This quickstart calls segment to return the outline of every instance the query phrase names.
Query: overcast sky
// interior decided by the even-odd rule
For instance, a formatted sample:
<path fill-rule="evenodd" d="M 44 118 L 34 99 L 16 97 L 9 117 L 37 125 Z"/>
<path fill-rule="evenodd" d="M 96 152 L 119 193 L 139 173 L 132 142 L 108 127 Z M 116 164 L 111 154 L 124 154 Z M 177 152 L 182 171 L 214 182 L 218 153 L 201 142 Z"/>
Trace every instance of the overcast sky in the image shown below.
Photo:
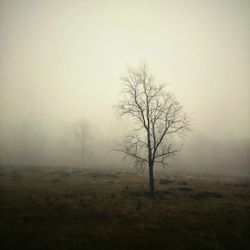
<path fill-rule="evenodd" d="M 44 127 L 48 134 L 67 123 L 82 117 L 109 133 L 118 128 L 112 107 L 119 99 L 120 77 L 128 66 L 135 66 L 142 61 L 146 62 L 160 81 L 165 81 L 183 104 L 187 112 L 191 113 L 194 121 L 194 133 L 201 133 L 212 138 L 234 138 L 239 139 L 250 138 L 250 52 L 250 0 L 211 0 L 207 1 L 189 0 L 114 1 L 102 0 L 77 1 L 49 0 L 38 1 L 28 0 L 0 0 L 0 113 L 2 130 L 7 130 L 21 123 L 25 120 Z"/>

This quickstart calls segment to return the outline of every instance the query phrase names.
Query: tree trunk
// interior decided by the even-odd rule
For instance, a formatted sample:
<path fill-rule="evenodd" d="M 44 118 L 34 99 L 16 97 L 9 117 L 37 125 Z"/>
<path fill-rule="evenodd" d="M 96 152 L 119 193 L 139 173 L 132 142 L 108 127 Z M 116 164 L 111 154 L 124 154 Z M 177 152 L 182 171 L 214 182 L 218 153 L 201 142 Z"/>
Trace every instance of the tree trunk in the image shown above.
<path fill-rule="evenodd" d="M 153 164 L 149 164 L 149 180 L 150 192 L 150 196 L 153 197 L 154 195 L 155 190 L 154 183 L 154 177 L 153 168 Z"/>

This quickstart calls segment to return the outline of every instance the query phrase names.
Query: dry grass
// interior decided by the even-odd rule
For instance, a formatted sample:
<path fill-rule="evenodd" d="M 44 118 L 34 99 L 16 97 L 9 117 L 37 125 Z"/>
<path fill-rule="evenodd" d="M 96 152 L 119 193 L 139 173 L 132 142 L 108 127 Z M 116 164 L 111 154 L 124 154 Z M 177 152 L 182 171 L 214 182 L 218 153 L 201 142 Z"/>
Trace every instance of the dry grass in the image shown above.
<path fill-rule="evenodd" d="M 240 179 L 198 176 L 176 175 L 167 176 L 161 175 L 157 177 L 157 192 L 154 199 L 150 199 L 147 194 L 147 178 L 141 175 L 137 175 L 72 168 L 26 167 L 0 167 L 0 249 L 122 249 L 226 249 L 250 249 L 250 185 L 249 179 Z"/>

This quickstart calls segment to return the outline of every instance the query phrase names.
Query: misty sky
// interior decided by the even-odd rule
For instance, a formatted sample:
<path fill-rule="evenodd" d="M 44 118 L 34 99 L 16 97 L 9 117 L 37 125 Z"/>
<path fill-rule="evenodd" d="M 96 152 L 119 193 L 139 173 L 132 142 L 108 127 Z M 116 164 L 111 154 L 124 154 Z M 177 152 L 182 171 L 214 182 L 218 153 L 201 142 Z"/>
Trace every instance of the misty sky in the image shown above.
<path fill-rule="evenodd" d="M 135 66 L 142 62 L 146 62 L 160 81 L 166 82 L 193 118 L 193 137 L 199 134 L 212 138 L 223 140 L 227 138 L 240 139 L 250 138 L 250 57 L 249 53 L 250 43 L 250 0 L 211 0 L 207 1 L 189 0 L 119 1 L 97 0 L 81 1 L 45 0 L 41 1 L 23 0 L 0 0 L 0 113 L 2 134 L 10 132 L 25 121 L 45 130 L 48 135 L 55 133 L 58 129 L 75 120 L 83 117 L 104 133 L 111 134 L 126 125 L 116 120 L 112 106 L 119 100 L 120 76 L 128 66 Z"/>

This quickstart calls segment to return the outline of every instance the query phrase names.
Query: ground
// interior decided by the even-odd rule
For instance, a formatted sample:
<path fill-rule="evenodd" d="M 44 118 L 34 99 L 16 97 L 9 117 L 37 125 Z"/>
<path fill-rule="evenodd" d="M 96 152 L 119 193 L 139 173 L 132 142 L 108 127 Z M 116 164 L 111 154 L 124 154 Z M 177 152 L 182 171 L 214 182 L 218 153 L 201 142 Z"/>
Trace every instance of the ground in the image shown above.
<path fill-rule="evenodd" d="M 78 168 L 26 167 L 9 167 L 0 167 L 0 249 L 4 250 L 33 249 L 85 249 L 117 249 L 121 250 L 140 249 L 216 249 L 220 250 L 237 249 L 250 249 L 250 178 L 239 178 L 216 176 L 160 173 L 156 177 L 156 186 L 157 192 L 153 200 L 148 195 L 147 177 L 141 174 Z"/>

